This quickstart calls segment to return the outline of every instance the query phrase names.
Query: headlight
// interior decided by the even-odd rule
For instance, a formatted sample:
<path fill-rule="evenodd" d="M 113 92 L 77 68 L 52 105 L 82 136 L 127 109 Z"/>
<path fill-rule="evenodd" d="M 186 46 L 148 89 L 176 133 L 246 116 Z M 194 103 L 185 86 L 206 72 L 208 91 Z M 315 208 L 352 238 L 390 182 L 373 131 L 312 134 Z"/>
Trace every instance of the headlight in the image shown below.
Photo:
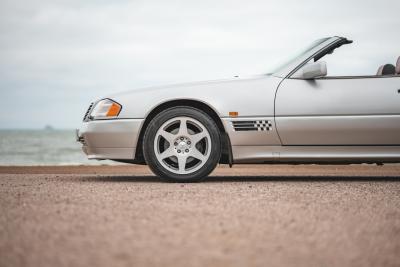
<path fill-rule="evenodd" d="M 118 116 L 122 108 L 122 106 L 116 102 L 110 99 L 103 99 L 96 103 L 95 107 L 93 109 L 90 114 L 90 118 L 93 119 L 105 119 L 114 118 Z"/>

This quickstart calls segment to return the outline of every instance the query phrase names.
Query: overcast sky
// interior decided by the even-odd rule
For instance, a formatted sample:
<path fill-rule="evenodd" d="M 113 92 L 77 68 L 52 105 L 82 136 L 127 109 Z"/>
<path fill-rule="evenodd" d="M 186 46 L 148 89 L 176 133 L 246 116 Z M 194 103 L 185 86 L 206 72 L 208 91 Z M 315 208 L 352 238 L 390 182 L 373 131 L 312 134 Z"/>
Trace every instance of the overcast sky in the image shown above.
<path fill-rule="evenodd" d="M 48 124 L 58 128 L 78 128 L 84 112 L 92 99 L 108 94 L 140 87 L 190 81 L 225 78 L 239 75 L 262 74 L 294 52 L 306 46 L 314 40 L 325 36 L 340 35 L 354 40 L 355 44 L 339 49 L 335 59 L 328 63 L 328 73 L 333 74 L 374 74 L 381 63 L 393 63 L 400 54 L 400 0 L 376 1 L 322 0 L 304 1 L 292 0 L 264 1 L 202 0 L 119 1 L 101 0 L 94 1 L 54 0 L 0 0 L 0 89 L 2 109 L 0 123 L 0 128 L 41 128 Z"/>

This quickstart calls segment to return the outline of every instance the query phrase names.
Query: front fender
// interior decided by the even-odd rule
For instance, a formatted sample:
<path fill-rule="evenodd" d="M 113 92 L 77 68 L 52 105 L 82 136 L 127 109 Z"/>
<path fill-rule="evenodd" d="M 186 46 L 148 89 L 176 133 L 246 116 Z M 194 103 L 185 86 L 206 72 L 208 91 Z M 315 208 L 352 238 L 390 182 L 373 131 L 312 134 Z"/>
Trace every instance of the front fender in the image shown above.
<path fill-rule="evenodd" d="M 206 104 L 216 112 L 221 117 L 229 117 L 229 112 L 233 111 L 238 112 L 239 117 L 274 116 L 274 103 L 275 91 L 282 79 L 277 77 L 269 76 L 264 76 L 257 78 L 233 80 L 228 81 L 195 83 L 182 85 L 143 89 L 131 91 L 114 95 L 108 97 L 120 103 L 123 107 L 119 117 L 124 119 L 129 118 L 145 118 L 153 109 L 162 104 L 170 101 L 179 100 L 194 100 Z"/>

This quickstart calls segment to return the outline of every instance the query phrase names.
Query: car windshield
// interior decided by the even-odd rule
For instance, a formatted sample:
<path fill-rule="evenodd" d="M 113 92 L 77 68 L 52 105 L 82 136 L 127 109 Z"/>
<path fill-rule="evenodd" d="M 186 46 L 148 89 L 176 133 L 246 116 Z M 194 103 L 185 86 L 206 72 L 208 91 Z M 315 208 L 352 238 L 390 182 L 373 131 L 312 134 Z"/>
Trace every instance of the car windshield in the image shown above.
<path fill-rule="evenodd" d="M 308 46 L 304 49 L 300 50 L 301 51 L 297 53 L 292 56 L 287 58 L 286 61 L 283 61 L 284 63 L 279 64 L 268 73 L 271 74 L 276 73 L 284 69 L 288 66 L 302 57 L 310 51 L 321 44 L 331 38 L 323 38 L 315 41 Z"/>

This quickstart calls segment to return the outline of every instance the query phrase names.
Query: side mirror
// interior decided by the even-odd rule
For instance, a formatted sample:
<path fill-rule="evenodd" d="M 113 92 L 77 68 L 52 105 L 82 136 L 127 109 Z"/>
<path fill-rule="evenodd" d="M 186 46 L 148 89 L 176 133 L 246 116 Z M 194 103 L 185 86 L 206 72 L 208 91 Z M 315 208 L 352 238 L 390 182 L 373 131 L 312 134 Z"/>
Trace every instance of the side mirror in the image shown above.
<path fill-rule="evenodd" d="M 326 62 L 312 62 L 314 63 L 309 63 L 304 66 L 293 75 L 293 78 L 307 79 L 312 79 L 325 76 L 327 75 L 327 69 Z"/>

